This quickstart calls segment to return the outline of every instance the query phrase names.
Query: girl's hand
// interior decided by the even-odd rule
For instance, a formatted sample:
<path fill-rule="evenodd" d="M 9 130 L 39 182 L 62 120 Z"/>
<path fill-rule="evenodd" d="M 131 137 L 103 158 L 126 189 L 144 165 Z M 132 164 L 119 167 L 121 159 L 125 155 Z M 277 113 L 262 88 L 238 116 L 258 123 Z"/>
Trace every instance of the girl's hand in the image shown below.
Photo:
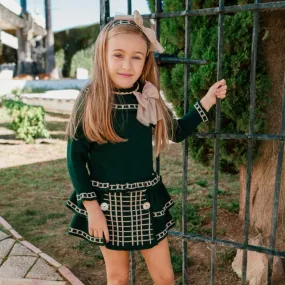
<path fill-rule="evenodd" d="M 89 211 L 88 212 L 88 230 L 90 235 L 95 237 L 96 238 L 103 238 L 103 233 L 107 242 L 109 242 L 109 233 L 107 225 L 106 219 L 100 207 L 95 209 L 95 208 Z"/>
<path fill-rule="evenodd" d="M 203 106 L 206 110 L 207 112 L 215 103 L 216 105 L 216 98 L 224 99 L 226 96 L 227 87 L 225 78 L 213 84 L 209 89 L 207 93 L 200 101 Z"/>

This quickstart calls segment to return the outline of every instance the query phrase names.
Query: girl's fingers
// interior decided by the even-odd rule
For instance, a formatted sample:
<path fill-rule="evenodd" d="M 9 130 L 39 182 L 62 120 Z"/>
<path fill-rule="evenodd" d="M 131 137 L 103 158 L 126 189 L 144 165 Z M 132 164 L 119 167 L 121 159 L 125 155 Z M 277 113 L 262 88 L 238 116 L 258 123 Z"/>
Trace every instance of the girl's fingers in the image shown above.
<path fill-rule="evenodd" d="M 224 85 L 220 87 L 216 90 L 218 91 L 222 91 L 227 89 L 227 85 Z"/>
<path fill-rule="evenodd" d="M 223 92 L 217 92 L 217 96 L 224 95 L 226 95 L 226 91 L 221 91 Z"/>
<path fill-rule="evenodd" d="M 218 91 L 217 89 L 216 95 L 219 99 L 221 96 L 226 96 L 227 91 L 225 90 Z"/>
<path fill-rule="evenodd" d="M 88 231 L 90 236 L 93 236 L 93 230 L 90 226 L 88 229 Z"/>
<path fill-rule="evenodd" d="M 109 241 L 109 234 L 107 226 L 104 230 L 96 230 L 92 228 L 89 228 L 89 233 L 90 235 L 95 237 L 96 238 L 104 239 L 103 238 L 104 235 L 107 242 Z"/>
<path fill-rule="evenodd" d="M 225 79 L 223 79 L 217 82 L 213 85 L 215 88 L 218 88 L 225 85 L 226 83 Z"/>
<path fill-rule="evenodd" d="M 99 231 L 98 232 L 98 236 L 101 240 L 103 237 L 103 231 L 101 230 Z"/>
<path fill-rule="evenodd" d="M 98 238 L 98 231 L 97 230 L 93 230 L 93 236 L 97 238 Z"/>
<path fill-rule="evenodd" d="M 109 235 L 107 227 L 104 231 L 100 230 L 93 230 L 91 227 L 89 230 L 89 233 L 90 235 L 96 237 L 94 238 L 98 238 L 103 239 L 103 234 L 104 234 L 108 242 L 109 240 Z M 90 233 L 92 233 L 93 231 L 93 235 L 91 234 Z"/>
<path fill-rule="evenodd" d="M 107 243 L 108 241 L 109 243 L 109 232 L 107 227 L 104 231 L 104 235 Z"/>

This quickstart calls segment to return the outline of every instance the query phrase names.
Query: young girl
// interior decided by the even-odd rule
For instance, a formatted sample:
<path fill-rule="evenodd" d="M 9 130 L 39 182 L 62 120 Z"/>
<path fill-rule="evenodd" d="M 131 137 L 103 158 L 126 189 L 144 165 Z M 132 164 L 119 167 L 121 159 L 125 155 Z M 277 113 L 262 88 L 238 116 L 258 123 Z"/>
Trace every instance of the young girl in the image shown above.
<path fill-rule="evenodd" d="M 133 15 L 117 16 L 102 29 L 96 41 L 94 59 L 94 70 L 91 81 L 77 97 L 67 129 L 68 142 L 67 151 L 67 165 L 74 190 L 65 206 L 75 212 L 67 234 L 77 236 L 100 246 L 106 266 L 108 284 L 128 284 L 129 274 L 129 250 L 140 250 L 147 264 L 150 275 L 156 285 L 174 284 L 174 276 L 171 264 L 167 237 L 168 231 L 175 223 L 169 211 L 174 203 L 163 183 L 162 178 L 153 168 L 153 153 L 152 138 L 154 138 L 156 157 L 168 145 L 169 141 L 180 142 L 192 133 L 201 122 L 207 121 L 208 110 L 216 103 L 216 97 L 223 99 L 226 95 L 226 81 L 222 80 L 215 83 L 201 100 L 196 102 L 187 114 L 177 121 L 159 94 L 158 70 L 154 57 L 154 51 L 162 53 L 164 49 L 158 42 L 152 29 L 144 27 L 142 18 L 136 10 Z"/>

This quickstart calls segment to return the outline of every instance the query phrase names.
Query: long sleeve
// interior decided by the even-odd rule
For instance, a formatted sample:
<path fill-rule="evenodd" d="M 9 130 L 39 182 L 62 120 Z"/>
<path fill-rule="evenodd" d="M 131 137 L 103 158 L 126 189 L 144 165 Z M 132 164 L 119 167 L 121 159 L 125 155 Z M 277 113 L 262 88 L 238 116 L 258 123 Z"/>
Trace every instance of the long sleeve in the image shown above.
<path fill-rule="evenodd" d="M 74 188 L 76 193 L 77 202 L 81 204 L 83 200 L 96 200 L 97 196 L 91 183 L 90 178 L 89 172 L 87 168 L 89 155 L 91 148 L 91 146 L 84 134 L 82 128 L 79 127 L 76 136 L 76 140 L 68 138 L 67 149 L 67 166 L 70 177 Z"/>
<path fill-rule="evenodd" d="M 208 121 L 208 113 L 203 107 L 199 100 L 197 101 L 183 117 L 179 119 L 173 119 L 174 127 L 173 135 L 170 134 L 170 140 L 174 142 L 180 142 L 186 138 L 193 133 L 200 123 Z"/>

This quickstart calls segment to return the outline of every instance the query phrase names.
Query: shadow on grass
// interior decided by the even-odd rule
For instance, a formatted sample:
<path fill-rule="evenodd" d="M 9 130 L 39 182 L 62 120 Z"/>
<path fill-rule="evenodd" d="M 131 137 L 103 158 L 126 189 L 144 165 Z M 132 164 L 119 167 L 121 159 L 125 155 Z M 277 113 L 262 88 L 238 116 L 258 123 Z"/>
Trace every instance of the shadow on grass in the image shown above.
<path fill-rule="evenodd" d="M 66 167 L 66 159 L 55 160 L 14 167 L 4 168 L 0 170 L 0 195 L 1 215 L 17 230 L 28 239 L 32 241 L 34 237 L 33 230 L 56 230 L 54 221 L 66 221 L 66 215 L 70 214 L 68 209 L 64 207 L 65 202 L 72 190 Z M 47 228 L 47 223 L 50 226 Z M 59 223 L 60 227 L 63 225 Z"/>

